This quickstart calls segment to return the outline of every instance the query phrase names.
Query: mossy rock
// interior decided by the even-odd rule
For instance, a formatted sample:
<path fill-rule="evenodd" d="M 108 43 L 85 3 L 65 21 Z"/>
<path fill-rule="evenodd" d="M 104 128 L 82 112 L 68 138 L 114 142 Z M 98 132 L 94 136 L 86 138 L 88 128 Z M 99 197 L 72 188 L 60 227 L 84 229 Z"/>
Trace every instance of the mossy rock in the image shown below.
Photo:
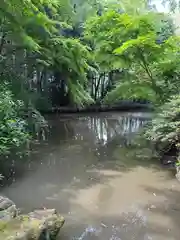
<path fill-rule="evenodd" d="M 60 230 L 64 223 L 64 218 L 58 214 L 56 212 L 54 209 L 46 209 L 44 210 L 38 210 L 31 213 L 27 215 L 20 215 L 14 219 L 8 222 L 6 222 L 2 220 L 0 222 L 0 240 L 50 240 L 55 239 Z"/>
<path fill-rule="evenodd" d="M 18 212 L 17 208 L 16 207 L 15 203 L 8 198 L 3 196 L 0 196 L 0 220 L 8 221 L 17 216 Z"/>

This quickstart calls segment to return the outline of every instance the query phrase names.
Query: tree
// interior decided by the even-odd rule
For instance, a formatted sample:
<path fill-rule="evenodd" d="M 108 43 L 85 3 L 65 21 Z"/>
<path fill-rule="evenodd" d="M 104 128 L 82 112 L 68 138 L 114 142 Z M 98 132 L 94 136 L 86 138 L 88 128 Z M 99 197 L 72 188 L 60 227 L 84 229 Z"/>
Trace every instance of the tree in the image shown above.
<path fill-rule="evenodd" d="M 0 109 L 1 121 L 0 144 L 1 152 L 7 153 L 13 147 L 19 147 L 25 143 L 33 129 L 38 129 L 31 126 L 33 122 L 35 126 L 38 124 L 43 125 L 45 122 L 36 109 L 40 102 L 44 103 L 46 110 L 49 105 L 49 89 L 50 83 L 56 80 L 56 87 L 64 82 L 64 92 L 65 90 L 71 103 L 84 104 L 91 100 L 88 94 L 85 90 L 86 86 L 86 76 L 89 69 L 89 63 L 92 62 L 88 48 L 82 44 L 79 40 L 65 37 L 61 34 L 61 30 L 65 27 L 71 27 L 72 19 L 70 2 L 65 1 L 45 0 L 40 2 L 35 0 L 28 1 L 26 0 L 17 0 L 15 1 L 2 1 L 0 8 L 1 37 L 0 40 L 0 59 L 1 63 L 0 67 L 1 85 L 0 83 L 1 91 L 2 105 Z M 21 109 L 19 106 L 19 101 L 21 104 Z M 68 13 L 68 19 L 66 13 Z M 17 125 L 19 123 L 23 124 Z"/>
<path fill-rule="evenodd" d="M 160 102 L 165 100 L 164 86 L 163 88 L 164 79 L 160 79 L 163 81 L 158 81 L 160 73 L 157 71 L 161 58 L 166 59 L 168 58 L 168 48 L 174 48 L 174 53 L 176 46 L 178 49 L 178 45 L 173 45 L 173 41 L 165 41 L 173 34 L 173 30 L 165 33 L 168 35 L 162 35 L 162 27 L 166 18 L 164 15 L 152 12 L 140 15 L 120 14 L 115 11 L 110 11 L 105 14 L 92 20 L 89 24 L 87 30 L 87 36 L 94 40 L 93 41 L 96 49 L 96 57 L 100 64 L 105 66 L 108 65 L 112 69 L 122 68 L 126 70 L 126 78 L 122 81 L 117 83 L 116 88 L 108 94 L 107 99 L 112 100 L 120 98 L 145 98 L 151 100 L 155 99 Z"/>
<path fill-rule="evenodd" d="M 168 8 L 169 12 L 174 13 L 179 11 L 180 7 L 180 1 L 178 0 L 163 0 L 161 1 L 163 5 L 167 8 Z"/>

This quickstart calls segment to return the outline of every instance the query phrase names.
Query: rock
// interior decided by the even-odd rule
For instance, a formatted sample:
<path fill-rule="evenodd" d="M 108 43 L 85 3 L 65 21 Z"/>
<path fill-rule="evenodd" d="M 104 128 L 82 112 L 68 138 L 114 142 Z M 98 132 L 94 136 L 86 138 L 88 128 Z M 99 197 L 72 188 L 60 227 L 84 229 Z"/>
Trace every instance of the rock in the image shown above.
<path fill-rule="evenodd" d="M 175 175 L 178 181 L 180 181 L 180 166 L 176 166 L 176 175 Z"/>
<path fill-rule="evenodd" d="M 18 211 L 13 201 L 4 196 L 0 196 L 0 240 L 48 240 L 55 239 L 60 230 L 64 223 L 64 218 L 57 213 L 55 209 L 50 209 L 36 210 L 32 212 L 27 215 L 18 215 Z"/>
<path fill-rule="evenodd" d="M 18 212 L 17 208 L 16 207 L 16 206 L 13 201 L 12 201 L 6 197 L 2 196 L 0 196 L 0 220 L 8 221 L 17 216 Z"/>
<path fill-rule="evenodd" d="M 52 209 L 45 209 L 43 210 L 36 210 L 32 212 L 27 215 L 20 215 L 8 222 L 4 223 L 4 221 L 0 221 L 0 240 L 50 240 L 55 239 L 64 223 L 64 218 L 57 213 L 56 210 Z"/>

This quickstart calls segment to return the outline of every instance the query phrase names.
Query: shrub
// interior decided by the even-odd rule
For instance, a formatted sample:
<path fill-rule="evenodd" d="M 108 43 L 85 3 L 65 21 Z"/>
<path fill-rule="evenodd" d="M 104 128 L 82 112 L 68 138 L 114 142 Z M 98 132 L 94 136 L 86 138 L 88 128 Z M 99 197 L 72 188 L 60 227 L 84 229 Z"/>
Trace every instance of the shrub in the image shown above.
<path fill-rule="evenodd" d="M 27 143 L 30 137 L 27 131 L 27 124 L 25 120 L 20 116 L 20 111 L 23 107 L 23 102 L 19 100 L 14 100 L 13 95 L 8 89 L 6 86 L 1 86 L 0 91 L 0 154 L 9 154 L 11 150 L 16 148 L 18 149 Z"/>
<path fill-rule="evenodd" d="M 180 140 L 180 95 L 175 95 L 177 96 L 172 97 L 169 101 L 160 108 L 158 109 L 160 113 L 157 113 L 157 115 L 152 121 L 145 134 L 147 138 L 153 142 L 156 146 L 156 150 L 159 152 L 167 152 L 173 149 L 173 151 L 174 151 L 179 154 Z"/>

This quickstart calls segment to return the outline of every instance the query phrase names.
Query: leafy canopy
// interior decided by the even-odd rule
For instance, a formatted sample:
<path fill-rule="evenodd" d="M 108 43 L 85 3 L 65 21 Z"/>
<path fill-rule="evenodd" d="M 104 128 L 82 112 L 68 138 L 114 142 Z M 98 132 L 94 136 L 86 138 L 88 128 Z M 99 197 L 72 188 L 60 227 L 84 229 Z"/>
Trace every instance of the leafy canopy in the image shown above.
<path fill-rule="evenodd" d="M 120 98 L 145 98 L 154 101 L 154 100 L 160 102 L 165 100 L 169 91 L 167 84 L 162 71 L 160 71 L 162 60 L 166 62 L 169 56 L 171 50 L 171 58 L 177 61 L 177 53 L 179 46 L 179 38 L 175 37 L 172 37 L 173 30 L 165 33 L 167 34 L 162 36 L 161 27 L 164 26 L 165 16 L 162 14 L 151 12 L 138 15 L 134 15 L 125 13 L 121 14 L 115 11 L 109 11 L 102 16 L 94 18 L 88 23 L 87 28 L 86 36 L 93 42 L 95 50 L 95 56 L 101 67 L 107 68 L 108 65 L 111 70 L 119 68 L 124 69 L 127 73 L 125 78 L 118 81 L 114 90 L 107 95 L 107 100 L 111 101 Z"/>

